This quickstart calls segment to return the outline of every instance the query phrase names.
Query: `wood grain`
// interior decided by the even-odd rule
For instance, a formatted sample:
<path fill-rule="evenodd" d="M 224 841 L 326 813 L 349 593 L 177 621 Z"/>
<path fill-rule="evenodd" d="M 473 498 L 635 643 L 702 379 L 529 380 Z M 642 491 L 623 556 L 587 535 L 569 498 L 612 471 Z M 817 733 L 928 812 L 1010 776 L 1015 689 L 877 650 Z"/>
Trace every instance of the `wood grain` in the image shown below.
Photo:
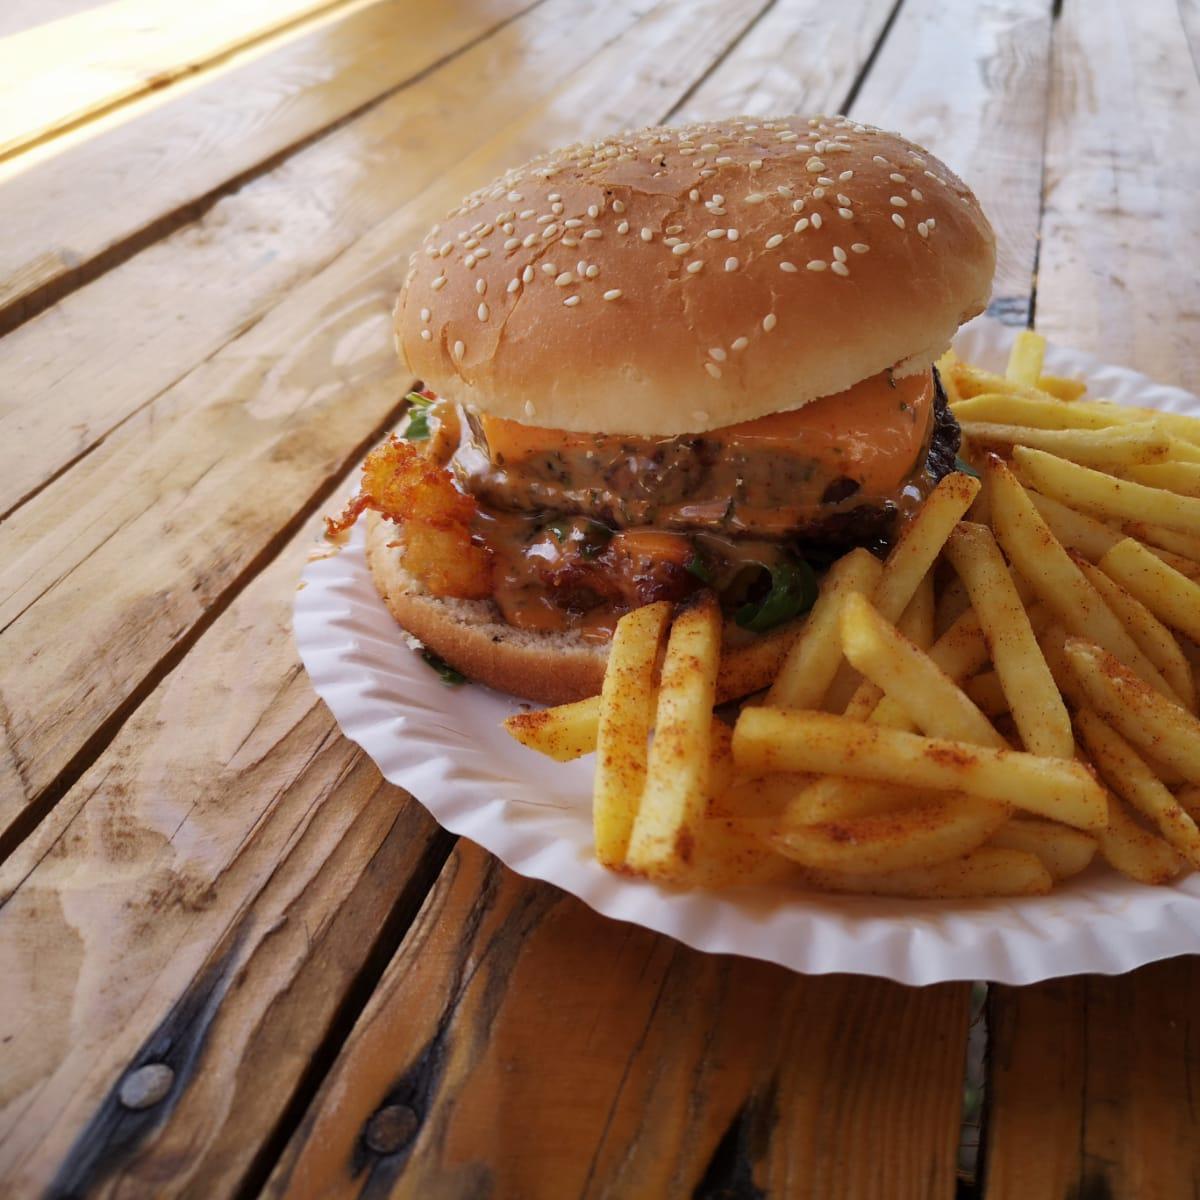
<path fill-rule="evenodd" d="M 853 104 L 854 116 L 902 132 L 928 147 L 971 185 L 997 233 L 998 259 L 990 313 L 1007 322 L 1022 325 L 1029 320 L 1039 221 L 1043 144 L 1048 108 L 1048 87 L 1052 0 L 1006 0 L 1002 3 L 948 5 L 935 0 L 907 0 Z"/>
<path fill-rule="evenodd" d="M 1195 263 L 1200 260 L 1200 223 L 1196 221 L 1195 198 L 1200 191 L 1200 84 L 1174 0 L 1150 0 L 1133 8 L 1114 0 L 1085 4 L 1067 0 L 1057 29 L 1052 116 L 1047 142 L 1045 211 L 1038 281 L 1037 324 L 1048 337 L 1149 373 L 1160 381 L 1195 390 L 1200 371 L 1200 304 L 1197 300 Z"/>
<path fill-rule="evenodd" d="M 966 1011 L 954 986 L 909 991 L 887 982 L 837 976 L 808 979 L 751 960 L 703 955 L 636 927 L 608 921 L 552 888 L 523 881 L 464 841 L 385 976 L 267 1189 L 267 1196 L 483 1195 L 528 1197 L 641 1196 L 935 1197 L 952 1195 Z M 372 1153 L 373 1136 L 388 1121 L 408 1136 L 390 1153 Z"/>
<path fill-rule="evenodd" d="M 706 0 L 702 6 L 657 8 L 627 39 L 613 41 L 536 112 L 519 118 L 417 199 L 405 205 L 304 286 L 294 289 L 264 319 L 129 420 L 100 447 L 8 519 L 0 529 L 0 694 L 6 715 L 8 772 L 21 786 L 2 799 L 0 829 L 11 826 L 123 704 L 135 697 L 166 654 L 252 573 L 273 542 L 396 414 L 407 383 L 394 359 L 388 321 L 402 268 L 395 248 L 411 245 L 433 218 L 480 181 L 567 134 L 612 127 L 615 107 L 647 122 L 674 103 L 690 81 L 737 33 L 756 7 Z M 641 63 L 655 65 L 655 83 L 648 87 L 636 73 L 617 74 Z"/>
<path fill-rule="evenodd" d="M 0 515 L 13 508 L 199 364 L 243 333 L 284 297 L 486 140 L 496 127 L 479 122 L 478 110 L 485 102 L 497 123 L 517 119 L 653 7 L 650 1 L 550 0 L 528 19 L 508 24 L 410 87 L 399 92 L 215 204 L 200 219 L 154 245 L 8 336 L 0 357 Z M 359 31 L 384 47 L 396 40 L 394 28 Z M 340 61 L 339 70 L 356 74 L 371 62 Z M 398 7 L 389 5 L 393 27 Z"/>
<path fill-rule="evenodd" d="M 5 999 L 0 1009 L 0 1172 L 6 1195 L 41 1195 L 54 1179 L 56 1195 L 230 1195 L 241 1186 L 337 1024 L 373 954 L 393 947 L 446 853 L 448 840 L 414 801 L 381 781 L 373 765 L 339 734 L 296 660 L 290 621 L 296 575 L 317 529 L 314 521 L 213 627 L 132 718 L 107 752 L 64 799 L 55 818 L 0 871 L 0 963 Z M 142 1112 L 129 1111 L 116 1097 L 124 1078 L 145 1063 L 167 1063 L 176 1083 L 163 1101 Z"/>
<path fill-rule="evenodd" d="M 52 155 L 23 155 L 20 161 L 0 166 L 0 222 L 11 234 L 0 242 L 0 332 L 134 250 L 196 214 L 197 208 L 265 163 L 413 79 L 528 8 L 532 0 L 481 0 L 477 3 L 440 4 L 384 0 L 283 43 L 279 47 L 140 108 Z"/>
<path fill-rule="evenodd" d="M 242 0 L 207 0 L 206 4 L 180 6 L 167 0 L 111 0 L 102 6 L 39 25 L 0 40 L 0 157 L 9 157 L 99 112 L 110 109 L 191 73 L 208 68 L 236 52 L 271 37 L 348 0 L 258 0 L 248 7 Z"/>
<path fill-rule="evenodd" d="M 1196 998 L 1200 993 L 1200 966 L 1194 957 L 1161 962 L 1121 977 L 1078 977 L 1022 988 L 997 988 L 992 1005 L 986 1160 L 986 1200 L 1059 1200 L 1063 1197 L 1191 1197 L 1200 1172 L 1200 1061 L 1194 1049 L 1199 1035 Z"/>

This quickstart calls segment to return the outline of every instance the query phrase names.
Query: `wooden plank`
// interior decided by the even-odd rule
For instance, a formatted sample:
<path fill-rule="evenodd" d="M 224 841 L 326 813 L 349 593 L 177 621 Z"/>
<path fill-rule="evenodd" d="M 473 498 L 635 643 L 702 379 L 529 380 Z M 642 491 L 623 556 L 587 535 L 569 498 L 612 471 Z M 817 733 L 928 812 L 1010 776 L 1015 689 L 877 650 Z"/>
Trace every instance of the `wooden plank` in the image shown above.
<path fill-rule="evenodd" d="M 1048 139 L 1046 193 L 1038 283 L 1037 325 L 1048 337 L 1146 372 L 1161 381 L 1195 390 L 1200 372 L 1200 314 L 1194 265 L 1200 258 L 1200 230 L 1195 217 L 1195 198 L 1200 188 L 1200 158 L 1195 131 L 1200 127 L 1200 84 L 1174 0 L 1151 0 L 1132 9 L 1116 0 L 1100 0 L 1095 4 L 1066 3 L 1058 26 L 1052 118 Z"/>
<path fill-rule="evenodd" d="M 1032 280 L 1037 251 L 1052 6 L 1051 0 L 1009 0 L 997 5 L 947 5 L 936 0 L 907 0 L 873 67 L 855 99 L 852 113 L 861 120 L 898 130 L 930 148 L 973 187 L 995 229 L 999 248 L 991 314 L 1010 323 L 1026 325 L 1031 311 Z"/>
<path fill-rule="evenodd" d="M 497 127 L 516 119 L 652 7 L 651 1 L 552 0 L 526 18 L 506 25 L 421 80 L 420 84 L 397 93 L 220 202 L 195 223 L 168 237 L 9 335 L 0 348 L 0 516 L 12 509 L 204 360 L 241 334 L 280 301 L 469 152 L 486 142 Z M 389 22 L 357 31 L 384 47 L 394 44 L 401 5 L 388 4 Z M 356 74 L 372 64 L 345 58 L 336 67 Z M 479 122 L 478 112 L 485 103 L 495 125 Z M 479 11 L 495 15 L 496 4 Z M 440 136 L 428 136 L 434 121 Z"/>
<path fill-rule="evenodd" d="M 248 6 L 241 0 L 207 0 L 206 4 L 181 6 L 168 0 L 111 0 L 107 4 L 34 27 L 0 40 L 0 158 L 9 157 L 95 115 L 216 63 L 230 55 L 287 30 L 347 0 L 259 0 Z"/>
<path fill-rule="evenodd" d="M 1114 0 L 1067 0 L 1056 28 L 1051 119 L 1047 137 L 1046 194 L 1036 305 L 1037 327 L 1055 340 L 1125 363 L 1167 382 L 1195 386 L 1200 309 L 1194 266 L 1200 243 L 1194 220 L 1194 191 L 1200 181 L 1200 152 L 1193 134 L 1200 120 L 1200 89 L 1176 6 L 1168 0 L 1148 0 L 1134 11 Z M 984 1151 L 988 1200 L 1037 1200 L 1042 1196 L 1192 1196 L 1200 1173 L 1200 1055 L 1196 1013 L 1200 1008 L 1200 978 L 1196 959 L 1173 959 L 1119 978 L 1083 977 L 1020 988 L 993 988 L 990 1010 L 992 1052 Z"/>
<path fill-rule="evenodd" d="M 613 119 L 605 101 L 651 118 L 664 103 L 660 90 L 631 77 L 615 85 L 604 76 L 621 60 L 657 62 L 662 87 L 679 89 L 734 35 L 761 0 L 733 6 L 710 0 L 689 19 L 670 4 L 656 9 L 623 40 L 616 38 L 544 108 L 522 115 L 423 195 L 409 202 L 302 288 L 293 288 L 266 318 L 132 417 L 94 452 L 0 526 L 0 697 L 7 713 L 6 771 L 19 784 L 0 797 L 0 830 L 8 829 L 66 766 L 144 683 L 146 675 L 254 563 L 281 528 L 362 450 L 361 440 L 394 416 L 407 385 L 394 358 L 388 316 L 401 280 L 397 248 L 411 245 L 433 218 L 484 178 L 572 130 L 596 128 Z M 84 661 L 66 671 L 49 663 L 61 653 L 73 658 L 86 637 L 81 621 L 106 627 Z M 68 691 L 53 712 L 43 687 Z M 98 524 L 78 520 L 82 505 L 94 511 Z M 104 581 L 87 585 L 79 573 L 102 572 Z M 588 53 L 596 51 L 575 25 L 571 31 Z M 59 637 L 69 627 L 81 640 Z"/>
<path fill-rule="evenodd" d="M 270 1197 L 426 1196 L 451 1193 L 538 1197 L 644 1196 L 951 1197 L 967 1013 L 954 986 L 908 990 L 883 981 L 841 976 L 806 978 L 742 958 L 703 955 L 636 927 L 605 920 L 555 889 L 521 880 L 465 841 L 457 847 L 440 882 L 383 979 L 265 1192 Z M 908 1051 L 914 1039 L 926 1050 L 919 1059 Z"/>
<path fill-rule="evenodd" d="M 987 1200 L 1059 1200 L 1063 1197 L 1172 1197 L 1193 1195 L 1200 1170 L 1200 1060 L 1195 1049 L 1200 1033 L 1196 1002 L 1200 994 L 1200 961 L 1193 957 L 1162 962 L 1121 977 L 1077 977 L 1024 988 L 997 989 L 992 1005 L 985 1178 Z"/>
<path fill-rule="evenodd" d="M 64 800 L 56 827 L 23 848 L 0 872 L 0 969 L 6 985 L 0 1016 L 0 1172 L 6 1195 L 233 1195 L 255 1177 L 259 1155 L 339 1025 L 365 971 L 368 986 L 417 908 L 451 841 L 413 800 L 382 782 L 372 763 L 340 735 L 297 663 L 290 622 L 297 573 L 316 532 L 315 520 L 212 628 L 123 729 L 118 739 Z M 120 1104 L 119 1090 L 131 1071 L 160 1062 L 174 1070 L 174 1086 L 163 1102 L 137 1112 Z"/>
<path fill-rule="evenodd" d="M 28 154 L 0 170 L 0 224 L 11 234 L 0 243 L 0 332 L 14 325 L 56 297 L 95 276 L 113 260 L 162 235 L 164 227 L 181 224 L 220 189 L 232 186 L 256 168 L 406 83 L 527 9 L 532 0 L 483 0 L 446 4 L 380 0 L 239 64 L 235 64 L 174 96 L 157 97 L 129 117 L 51 156 Z"/>

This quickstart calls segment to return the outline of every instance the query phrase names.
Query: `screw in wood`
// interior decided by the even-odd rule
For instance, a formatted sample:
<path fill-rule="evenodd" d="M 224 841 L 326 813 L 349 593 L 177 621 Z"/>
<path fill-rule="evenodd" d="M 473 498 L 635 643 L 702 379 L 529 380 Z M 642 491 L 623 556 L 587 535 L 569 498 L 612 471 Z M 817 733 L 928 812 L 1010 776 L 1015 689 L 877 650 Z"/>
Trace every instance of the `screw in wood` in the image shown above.
<path fill-rule="evenodd" d="M 385 1106 L 374 1113 L 367 1123 L 364 1138 L 366 1146 L 373 1152 L 383 1155 L 395 1153 L 411 1140 L 417 1129 L 418 1120 L 414 1111 L 407 1105 L 396 1104 Z"/>
<path fill-rule="evenodd" d="M 175 1078 L 174 1070 L 163 1063 L 151 1063 L 143 1066 L 129 1073 L 121 1083 L 118 1094 L 118 1098 L 124 1107 L 134 1110 L 143 1110 L 163 1100 L 170 1090 Z"/>

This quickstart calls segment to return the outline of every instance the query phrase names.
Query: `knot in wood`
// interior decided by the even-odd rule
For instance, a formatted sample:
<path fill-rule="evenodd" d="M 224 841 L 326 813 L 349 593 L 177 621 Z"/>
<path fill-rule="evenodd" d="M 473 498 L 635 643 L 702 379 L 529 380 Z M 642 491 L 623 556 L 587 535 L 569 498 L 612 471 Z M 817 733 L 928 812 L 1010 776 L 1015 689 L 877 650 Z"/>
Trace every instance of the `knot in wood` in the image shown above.
<path fill-rule="evenodd" d="M 378 1110 L 368 1121 L 364 1137 L 366 1146 L 373 1152 L 383 1155 L 395 1153 L 410 1141 L 417 1129 L 418 1120 L 414 1111 L 407 1105 L 396 1104 L 386 1106 Z"/>
<path fill-rule="evenodd" d="M 173 1069 L 163 1063 L 152 1063 L 143 1066 L 129 1073 L 121 1083 L 118 1094 L 118 1098 L 124 1107 L 135 1110 L 145 1109 L 159 1102 L 166 1097 L 174 1081 L 175 1075 Z"/>

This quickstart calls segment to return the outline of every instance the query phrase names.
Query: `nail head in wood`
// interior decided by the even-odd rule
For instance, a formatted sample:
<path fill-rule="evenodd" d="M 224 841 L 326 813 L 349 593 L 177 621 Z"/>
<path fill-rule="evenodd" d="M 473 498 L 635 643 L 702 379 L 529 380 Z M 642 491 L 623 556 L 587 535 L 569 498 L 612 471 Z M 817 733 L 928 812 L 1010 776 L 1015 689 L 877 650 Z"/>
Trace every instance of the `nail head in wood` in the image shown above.
<path fill-rule="evenodd" d="M 378 1110 L 367 1123 L 364 1140 L 368 1148 L 377 1154 L 393 1154 L 401 1148 L 414 1136 L 419 1122 L 415 1113 L 408 1105 L 389 1105 Z"/>
<path fill-rule="evenodd" d="M 124 1107 L 135 1110 L 141 1110 L 156 1104 L 166 1097 L 174 1081 L 175 1075 L 171 1067 L 161 1063 L 151 1063 L 143 1066 L 129 1073 L 120 1085 L 118 1096 L 121 1103 Z"/>

